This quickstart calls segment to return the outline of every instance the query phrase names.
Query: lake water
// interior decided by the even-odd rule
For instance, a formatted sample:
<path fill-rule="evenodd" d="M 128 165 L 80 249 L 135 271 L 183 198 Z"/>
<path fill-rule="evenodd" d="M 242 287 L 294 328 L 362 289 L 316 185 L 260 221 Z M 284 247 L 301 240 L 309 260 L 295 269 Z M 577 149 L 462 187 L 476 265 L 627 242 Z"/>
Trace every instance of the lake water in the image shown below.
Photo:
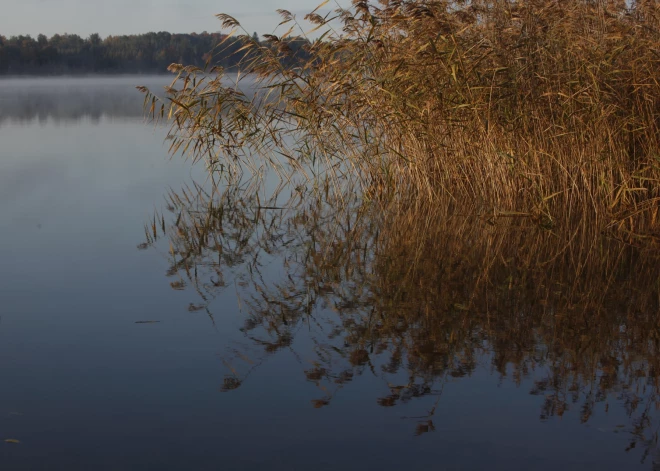
<path fill-rule="evenodd" d="M 453 237 L 465 228 L 440 232 L 442 245 L 415 260 L 421 274 L 412 284 L 396 264 L 414 266 L 405 251 L 384 258 L 379 248 L 400 246 L 394 233 L 385 245 L 375 216 L 336 213 L 334 204 L 287 188 L 268 204 L 269 191 L 220 187 L 207 196 L 194 190 L 195 183 L 210 191 L 204 168 L 168 156 L 164 129 L 142 120 L 142 97 L 133 86 L 166 84 L 166 76 L 86 79 L 10 79 L 0 83 L 0 470 L 210 470 L 225 469 L 326 470 L 399 469 L 478 470 L 651 470 L 660 457 L 657 452 L 658 402 L 655 364 L 658 338 L 657 283 L 640 283 L 642 256 L 625 250 L 618 255 L 628 265 L 607 278 L 624 290 L 604 295 L 605 309 L 582 304 L 530 298 L 511 288 L 514 274 L 493 272 L 501 284 L 489 283 L 485 294 L 471 304 L 464 299 L 467 287 L 480 277 L 470 269 L 483 255 L 459 257 L 466 243 L 478 248 L 481 239 Z M 562 301 L 575 294 L 559 269 L 544 281 Z"/>

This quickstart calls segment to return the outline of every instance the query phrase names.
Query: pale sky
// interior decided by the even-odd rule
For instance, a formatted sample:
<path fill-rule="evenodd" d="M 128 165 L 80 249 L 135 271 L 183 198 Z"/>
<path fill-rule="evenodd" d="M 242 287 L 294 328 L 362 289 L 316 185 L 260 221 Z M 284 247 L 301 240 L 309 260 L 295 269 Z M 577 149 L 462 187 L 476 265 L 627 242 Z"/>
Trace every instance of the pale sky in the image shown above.
<path fill-rule="evenodd" d="M 302 18 L 305 14 L 315 9 L 322 0 L 0 0 L 0 35 L 9 36 L 28 33 L 34 37 L 41 33 L 51 36 L 56 33 L 77 34 L 84 37 L 97 31 L 103 38 L 109 35 L 143 33 L 153 31 L 167 31 L 173 33 L 207 32 L 220 31 L 221 25 L 214 15 L 224 12 L 235 17 L 249 33 L 256 32 L 260 34 L 273 32 L 279 22 L 279 17 L 274 11 L 279 8 L 288 10 Z M 346 7 L 350 5 L 350 0 L 331 0 L 324 8 L 324 14 L 340 5 Z"/>

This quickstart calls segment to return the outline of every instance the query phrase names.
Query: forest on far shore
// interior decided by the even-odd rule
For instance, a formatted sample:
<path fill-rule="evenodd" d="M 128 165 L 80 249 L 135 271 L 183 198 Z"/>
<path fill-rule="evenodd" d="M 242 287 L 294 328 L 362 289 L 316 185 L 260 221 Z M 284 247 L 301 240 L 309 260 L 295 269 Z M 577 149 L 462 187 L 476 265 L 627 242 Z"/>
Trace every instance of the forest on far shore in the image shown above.
<path fill-rule="evenodd" d="M 49 38 L 42 34 L 34 38 L 29 35 L 7 37 L 0 35 L 0 75 L 41 75 L 80 74 L 163 73 L 172 62 L 203 67 L 211 55 L 212 65 L 230 69 L 236 67 L 242 55 L 236 54 L 248 36 L 238 36 L 229 38 L 223 33 L 209 33 L 173 34 L 166 32 L 150 33 L 143 34 L 101 37 L 97 34 L 92 34 L 87 39 L 74 34 L 56 34 Z M 294 50 L 301 51 L 301 47 L 306 41 L 296 37 L 289 43 Z M 259 41 L 256 32 L 251 38 Z"/>

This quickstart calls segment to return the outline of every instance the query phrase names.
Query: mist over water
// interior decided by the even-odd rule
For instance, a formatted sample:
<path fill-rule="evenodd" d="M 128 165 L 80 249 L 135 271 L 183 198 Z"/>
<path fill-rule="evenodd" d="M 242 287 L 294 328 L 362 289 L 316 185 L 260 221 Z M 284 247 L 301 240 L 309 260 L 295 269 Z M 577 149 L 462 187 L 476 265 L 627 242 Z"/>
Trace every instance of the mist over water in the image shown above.
<path fill-rule="evenodd" d="M 103 117 L 112 118 L 129 118 L 142 119 L 143 115 L 141 93 L 134 88 L 138 85 L 147 85 L 156 90 L 170 83 L 172 77 L 164 75 L 155 77 L 151 76 L 141 76 L 74 78 L 25 78 L 3 79 L 0 91 L 0 125 L 9 122 L 28 122 L 32 120 L 44 121 L 50 119 L 57 122 L 74 122 L 81 119 L 99 120 Z"/>
<path fill-rule="evenodd" d="M 454 470 L 584 470 L 654 469 L 657 453 L 658 266 L 648 252 L 580 232 L 569 246 L 557 247 L 555 235 L 516 222 L 498 223 L 405 211 L 369 210 L 359 194 L 338 198 L 325 188 L 243 181 L 237 186 L 211 184 L 202 166 L 167 156 L 166 129 L 143 121 L 141 84 L 154 90 L 169 83 L 170 76 L 103 78 L 12 79 L 0 81 L 0 287 L 0 467 L 10 470 L 347 469 L 432 468 Z M 418 221 L 429 221 L 423 232 Z"/>

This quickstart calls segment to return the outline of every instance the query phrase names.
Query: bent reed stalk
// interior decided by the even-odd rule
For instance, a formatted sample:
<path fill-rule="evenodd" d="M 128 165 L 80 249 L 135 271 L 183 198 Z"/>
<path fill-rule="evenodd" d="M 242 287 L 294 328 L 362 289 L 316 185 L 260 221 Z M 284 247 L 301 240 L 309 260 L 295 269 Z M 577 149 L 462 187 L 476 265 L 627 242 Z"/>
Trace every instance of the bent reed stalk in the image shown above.
<path fill-rule="evenodd" d="M 322 17 L 320 8 L 304 17 L 321 36 L 307 41 L 301 23 L 288 11 L 280 10 L 283 25 L 292 27 L 281 36 L 267 35 L 264 43 L 245 35 L 240 68 L 256 79 L 253 95 L 228 82 L 223 70 L 209 64 L 205 70 L 174 64 L 169 69 L 177 74 L 163 102 L 144 87 L 146 107 L 153 117 L 172 119 L 172 152 L 187 151 L 196 159 L 206 157 L 212 171 L 232 172 L 245 167 L 255 170 L 265 163 L 281 170 L 287 165 L 316 174 L 320 164 L 332 180 L 340 172 L 358 176 L 364 196 L 396 196 L 437 206 L 470 205 L 498 215 L 529 217 L 548 229 L 578 222 L 636 239 L 655 240 L 658 234 L 660 159 L 660 5 L 655 1 L 577 0 L 573 2 L 496 0 L 451 1 L 439 0 L 382 0 L 375 2 L 354 0 L 348 9 L 339 8 Z M 238 21 L 227 15 L 218 15 L 224 27 L 242 31 Z M 303 48 L 290 47 L 303 41 Z"/>

